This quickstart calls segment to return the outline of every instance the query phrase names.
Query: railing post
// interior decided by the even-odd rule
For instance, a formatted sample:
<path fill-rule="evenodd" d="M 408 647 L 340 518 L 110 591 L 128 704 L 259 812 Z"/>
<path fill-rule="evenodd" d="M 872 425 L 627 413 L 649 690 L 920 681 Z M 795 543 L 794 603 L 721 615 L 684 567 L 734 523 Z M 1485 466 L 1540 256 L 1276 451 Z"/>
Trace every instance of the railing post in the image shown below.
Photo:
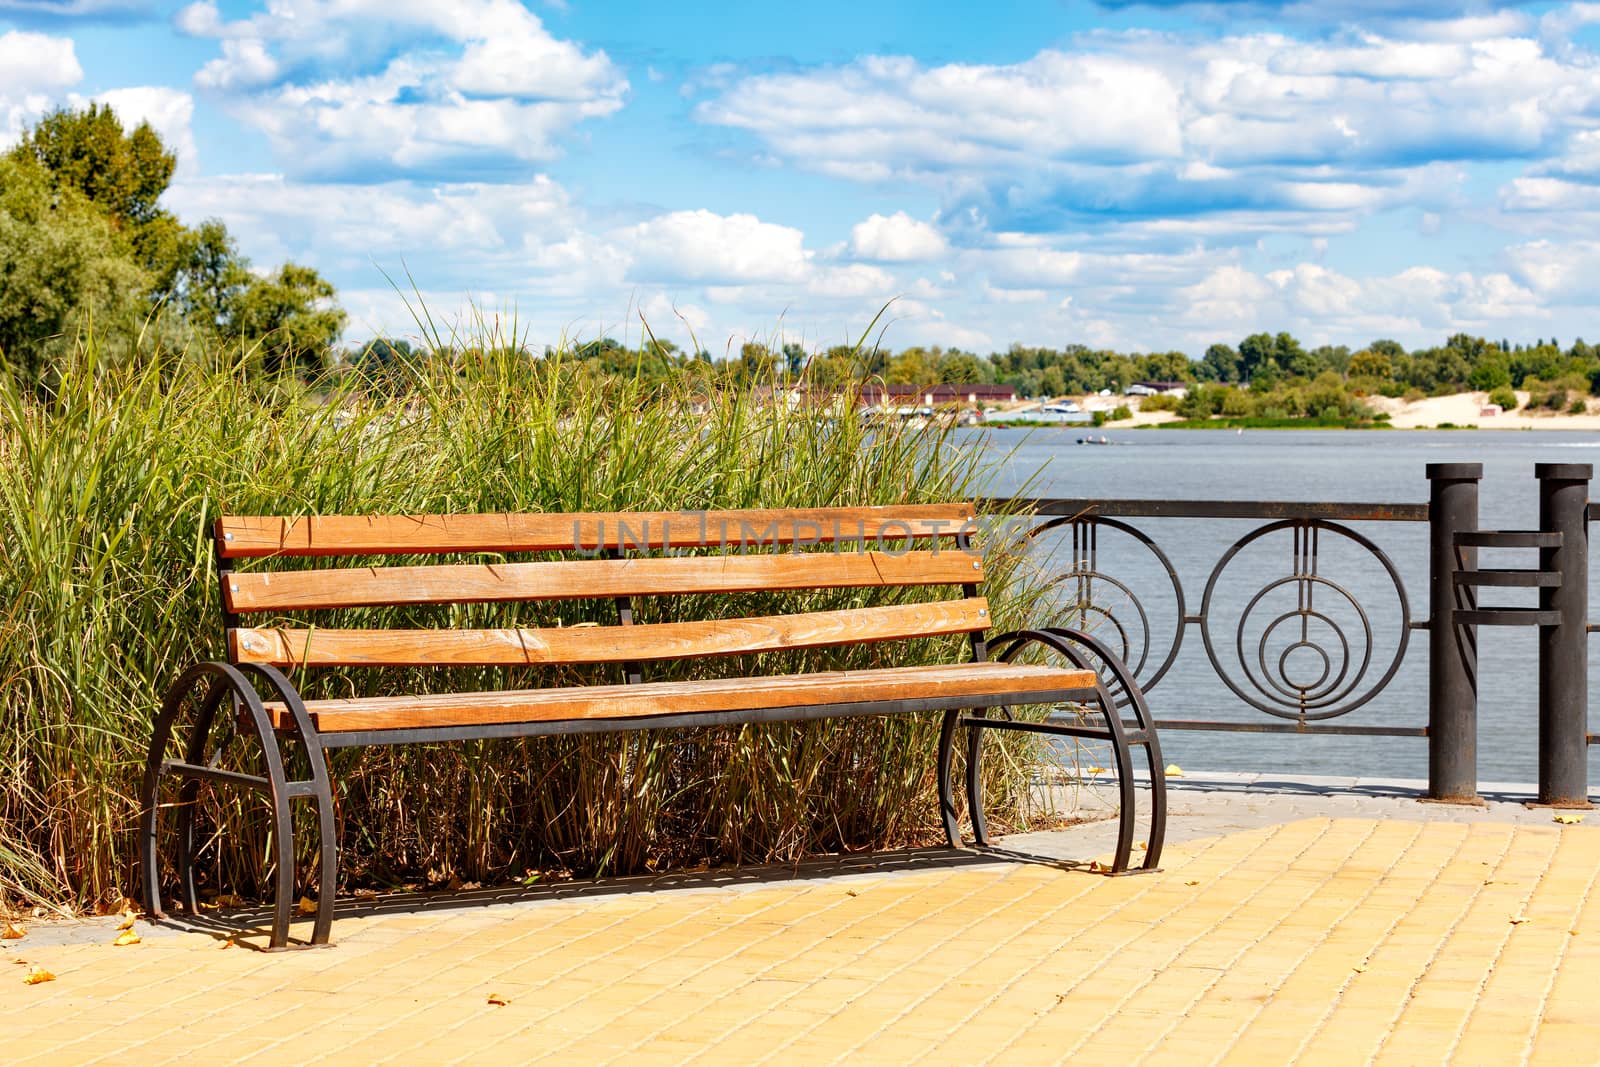
<path fill-rule="evenodd" d="M 1429 521 L 1430 555 L 1429 605 L 1429 796 L 1432 800 L 1470 803 L 1478 801 L 1476 760 L 1477 666 L 1475 630 L 1455 625 L 1454 610 L 1466 606 L 1469 589 L 1454 582 L 1456 569 L 1476 570 L 1476 548 L 1455 546 L 1456 533 L 1477 530 L 1479 482 L 1482 476 L 1481 463 L 1429 463 L 1425 470 L 1430 483 Z"/>
<path fill-rule="evenodd" d="M 1588 490 L 1594 466 L 1580 463 L 1540 463 L 1534 468 L 1539 484 L 1540 530 L 1561 533 L 1560 546 L 1541 548 L 1540 570 L 1559 573 L 1559 584 L 1540 589 L 1540 609 L 1559 613 L 1560 622 L 1539 627 L 1539 803 L 1560 806 L 1587 806 L 1587 674 L 1588 552 L 1587 520 Z"/>

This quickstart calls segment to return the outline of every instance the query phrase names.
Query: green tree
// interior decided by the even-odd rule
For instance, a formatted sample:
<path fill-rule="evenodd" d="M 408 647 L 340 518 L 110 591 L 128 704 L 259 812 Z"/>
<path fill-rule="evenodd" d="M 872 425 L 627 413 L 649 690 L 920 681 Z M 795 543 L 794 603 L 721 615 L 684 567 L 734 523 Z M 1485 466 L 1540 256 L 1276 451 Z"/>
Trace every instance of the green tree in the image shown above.
<path fill-rule="evenodd" d="M 985 363 L 974 354 L 952 350 L 944 354 L 938 365 L 937 380 L 942 383 L 965 384 L 982 383 L 988 381 Z"/>
<path fill-rule="evenodd" d="M 74 340 L 79 329 L 93 323 L 100 331 L 135 336 L 146 276 L 130 258 L 109 217 L 74 189 L 54 189 L 47 172 L 29 158 L 0 158 L 0 359 L 25 388 L 47 385 L 49 359 Z"/>
<path fill-rule="evenodd" d="M 1209 346 L 1200 364 L 1198 376 L 1201 380 L 1207 380 L 1225 383 L 1240 381 L 1240 357 L 1238 352 L 1230 346 L 1222 343 L 1216 343 Z"/>
<path fill-rule="evenodd" d="M 890 359 L 884 380 L 889 384 L 918 385 L 927 385 L 934 381 L 936 376 L 936 357 L 923 348 L 915 346 L 904 350 Z"/>
<path fill-rule="evenodd" d="M 236 337 L 259 346 L 263 359 L 263 369 L 270 373 L 293 371 L 309 377 L 325 368 L 327 353 L 342 331 L 347 316 L 333 301 L 335 288 L 312 269 L 288 263 L 267 278 L 254 278 L 232 301 L 227 329 Z"/>
<path fill-rule="evenodd" d="M 1348 376 L 1352 379 L 1363 379 L 1386 380 L 1392 378 L 1394 372 L 1392 356 L 1369 349 L 1364 349 L 1351 356 L 1348 365 Z"/>
<path fill-rule="evenodd" d="M 1139 379 L 1155 381 L 1195 381 L 1195 366 L 1185 353 L 1176 350 L 1162 353 L 1152 353 L 1139 357 L 1135 362 L 1135 372 Z"/>
<path fill-rule="evenodd" d="M 14 158 L 31 158 L 51 174 L 58 187 L 71 188 L 107 211 L 118 225 L 144 225 L 162 214 L 157 202 L 171 180 L 177 159 L 166 150 L 154 130 L 144 122 L 128 134 L 109 105 L 91 104 L 85 111 L 57 110 L 41 119 L 10 152 Z"/>
<path fill-rule="evenodd" d="M 800 376 L 807 362 L 807 354 L 803 346 L 798 343 L 791 342 L 785 344 L 782 349 L 787 376 L 792 380 Z"/>
<path fill-rule="evenodd" d="M 1240 358 L 1239 369 L 1239 381 L 1253 382 L 1260 368 L 1274 358 L 1276 351 L 1276 339 L 1270 334 L 1262 332 L 1248 336 L 1241 341 L 1238 348 Z"/>
<path fill-rule="evenodd" d="M 130 350 L 142 329 L 141 313 L 160 307 L 163 331 L 199 332 L 206 342 L 243 340 L 261 345 L 268 368 L 291 365 L 305 371 L 322 364 L 345 319 L 330 284 L 309 267 L 288 264 L 266 278 L 255 277 L 222 223 L 212 219 L 191 230 L 158 205 L 175 169 L 175 159 L 146 122 L 127 132 L 110 107 L 96 104 L 80 111 L 59 110 L 45 117 L 0 159 L 6 173 L 0 180 L 0 255 L 7 265 L 0 268 L 0 347 L 28 380 L 38 380 L 56 342 L 92 316 L 100 342 Z"/>

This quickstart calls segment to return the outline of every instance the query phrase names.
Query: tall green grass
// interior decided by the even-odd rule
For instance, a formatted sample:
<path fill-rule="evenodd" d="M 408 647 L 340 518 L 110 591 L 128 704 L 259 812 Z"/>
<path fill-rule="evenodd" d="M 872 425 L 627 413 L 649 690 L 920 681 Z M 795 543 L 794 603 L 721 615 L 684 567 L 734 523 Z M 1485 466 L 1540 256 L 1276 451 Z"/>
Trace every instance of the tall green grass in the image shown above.
<path fill-rule="evenodd" d="M 597 380 L 558 356 L 535 360 L 504 345 L 422 363 L 398 397 L 368 393 L 353 376 L 307 388 L 173 356 L 108 370 L 84 344 L 47 398 L 0 390 L 0 710 L 0 896 L 84 907 L 135 890 L 136 791 L 150 724 L 164 687 L 190 662 L 224 654 L 208 528 L 219 512 L 273 514 L 611 510 L 894 503 L 971 498 L 982 489 L 981 451 L 948 447 L 939 430 L 863 426 L 697 382 Z M 886 846 L 930 836 L 938 822 L 933 786 L 936 719 L 900 717 L 813 724 L 349 751 L 334 755 L 345 870 L 354 881 L 502 880 L 548 870 L 622 873 L 696 863 L 786 860 L 816 852 Z M 303 680 L 310 695 L 569 680 L 514 672 L 339 671 Z M 650 677 L 834 663 L 913 662 L 962 654 L 947 641 L 773 657 L 762 663 L 718 661 L 651 667 Z M 251 893 L 251 859 L 266 849 L 245 808 L 216 802 L 210 849 L 245 858 L 218 870 Z M 567 622 L 606 618 L 609 605 L 446 608 L 432 620 Z M 751 595 L 733 603 L 663 598 L 641 606 L 641 619 L 776 608 L 776 597 Z M 997 624 L 1018 621 L 1030 593 L 1005 554 L 989 559 Z M 994 811 L 1003 817 L 1027 789 L 1020 760 L 990 760 Z M 372 612 L 361 625 L 418 624 L 417 612 Z"/>

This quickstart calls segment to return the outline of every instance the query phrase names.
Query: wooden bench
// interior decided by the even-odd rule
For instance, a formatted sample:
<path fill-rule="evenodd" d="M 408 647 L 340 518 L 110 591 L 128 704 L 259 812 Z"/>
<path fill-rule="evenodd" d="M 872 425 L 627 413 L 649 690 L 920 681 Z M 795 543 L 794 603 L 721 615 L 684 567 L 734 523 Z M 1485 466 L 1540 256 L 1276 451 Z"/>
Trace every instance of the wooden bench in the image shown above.
<path fill-rule="evenodd" d="M 1135 833 L 1132 748 L 1145 748 L 1153 788 L 1144 870 L 1159 862 L 1165 814 L 1161 757 L 1147 707 L 1121 662 L 1092 637 L 1053 627 L 991 635 L 982 559 L 971 544 L 976 514 L 971 504 L 884 507 L 608 514 L 272 517 L 223 517 L 214 526 L 227 659 L 197 664 L 171 686 L 154 726 L 142 793 L 141 858 L 146 907 L 153 918 L 161 915 L 158 845 L 163 777 L 177 777 L 177 875 L 185 906 L 197 909 L 194 811 L 201 781 L 257 789 L 270 799 L 277 864 L 271 947 L 287 946 L 296 886 L 290 803 L 303 798 L 315 806 L 320 837 L 320 890 L 311 944 L 328 943 L 338 876 L 333 794 L 325 752 L 340 747 L 770 722 L 893 713 L 943 713 L 938 762 L 943 827 L 952 847 L 960 844 L 951 765 L 957 734 L 966 729 L 968 807 L 977 844 L 988 844 L 978 768 L 983 730 L 1014 729 L 1107 740 L 1113 746 L 1122 807 L 1112 872 L 1128 871 Z M 303 700 L 285 671 L 337 667 L 543 667 L 616 672 L 614 684 Z M 598 601 L 607 624 L 505 628 L 337 629 L 283 621 L 284 614 L 360 608 L 572 600 Z M 706 670 L 700 659 L 941 636 L 966 635 L 971 661 L 778 675 Z M 748 617 L 635 622 L 635 610 L 650 598 L 777 592 L 800 606 L 814 590 L 848 590 L 848 607 Z M 265 776 L 224 768 L 210 736 L 225 704 L 234 728 L 261 745 Z M 1013 722 L 1007 706 L 1084 702 L 1099 714 Z M 713 677 L 649 682 L 650 664 L 686 660 Z M 309 777 L 289 778 L 278 741 L 303 744 Z M 1061 665 L 1011 662 L 1029 644 L 1052 649 Z M 442 557 L 453 559 L 373 565 L 372 557 Z M 358 564 L 330 567 L 300 557 L 357 557 Z M 287 567 L 236 569 L 239 560 L 291 561 Z M 944 599 L 903 593 L 913 586 L 946 587 Z M 192 721 L 186 739 L 177 736 L 180 716 Z M 272 625 L 251 627 L 244 618 L 265 616 Z"/>

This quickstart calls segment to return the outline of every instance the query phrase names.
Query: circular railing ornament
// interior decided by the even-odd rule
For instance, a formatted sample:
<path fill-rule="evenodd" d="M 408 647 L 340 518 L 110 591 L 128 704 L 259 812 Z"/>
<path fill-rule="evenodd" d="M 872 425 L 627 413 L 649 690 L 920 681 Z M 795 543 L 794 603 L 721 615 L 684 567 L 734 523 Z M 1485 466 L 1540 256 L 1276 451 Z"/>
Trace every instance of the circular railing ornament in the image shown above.
<path fill-rule="evenodd" d="M 1371 540 L 1345 526 L 1321 520 L 1292 519 L 1269 524 L 1236 541 L 1218 561 L 1207 580 L 1199 620 L 1206 653 L 1219 678 L 1240 700 L 1270 715 L 1305 722 L 1339 717 L 1367 703 L 1387 686 L 1403 661 L 1410 635 L 1410 609 L 1404 586 L 1392 561 Z M 1363 550 L 1377 562 L 1394 590 L 1400 616 L 1396 646 L 1381 675 L 1372 679 L 1378 651 L 1371 614 L 1347 586 L 1318 572 L 1324 558 L 1323 535 L 1332 535 Z M 1219 652 L 1215 595 L 1227 567 L 1251 546 L 1285 529 L 1293 534 L 1291 573 L 1268 581 L 1249 599 L 1239 616 L 1231 642 L 1234 660 L 1226 664 Z M 1276 610 L 1278 614 L 1256 619 L 1257 614 Z"/>
<path fill-rule="evenodd" d="M 1169 557 L 1147 534 L 1119 520 L 1089 516 L 1064 516 L 1042 524 L 1029 532 L 1029 540 L 1064 526 L 1070 528 L 1072 557 L 1069 569 L 1055 575 L 1050 583 L 1067 591 L 1067 602 L 1058 606 L 1056 619 L 1069 628 L 1094 634 L 1118 655 L 1142 690 L 1148 692 L 1156 686 L 1174 665 L 1183 641 L 1187 611 L 1183 587 Z M 1103 569 L 1100 562 L 1100 533 L 1108 529 L 1127 536 L 1152 557 L 1158 568 L 1153 572 L 1169 586 L 1176 604 L 1165 655 L 1151 668 L 1154 636 L 1150 613 L 1132 582 Z M 1114 599 L 1102 595 L 1106 589 L 1115 591 Z"/>

